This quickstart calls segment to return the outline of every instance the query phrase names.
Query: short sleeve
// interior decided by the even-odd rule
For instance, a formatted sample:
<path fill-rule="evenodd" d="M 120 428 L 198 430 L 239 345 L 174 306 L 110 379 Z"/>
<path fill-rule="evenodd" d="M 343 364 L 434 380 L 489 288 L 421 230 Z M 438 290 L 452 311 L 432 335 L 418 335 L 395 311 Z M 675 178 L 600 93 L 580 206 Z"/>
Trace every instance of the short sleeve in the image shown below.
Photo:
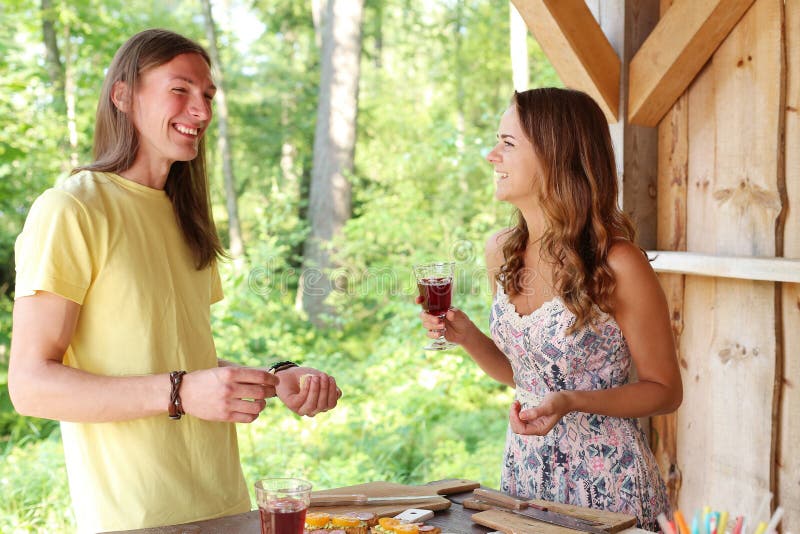
<path fill-rule="evenodd" d="M 221 280 L 218 268 L 217 260 L 216 259 L 212 262 L 211 271 L 210 301 L 211 305 L 224 299 L 224 294 L 222 288 Z"/>
<path fill-rule="evenodd" d="M 51 189 L 44 192 L 32 205 L 22 231 L 15 244 L 16 279 L 15 298 L 32 295 L 37 291 L 49 291 L 82 305 L 92 280 L 93 272 L 89 230 L 90 226 L 85 207 L 69 193 L 59 190 Z"/>

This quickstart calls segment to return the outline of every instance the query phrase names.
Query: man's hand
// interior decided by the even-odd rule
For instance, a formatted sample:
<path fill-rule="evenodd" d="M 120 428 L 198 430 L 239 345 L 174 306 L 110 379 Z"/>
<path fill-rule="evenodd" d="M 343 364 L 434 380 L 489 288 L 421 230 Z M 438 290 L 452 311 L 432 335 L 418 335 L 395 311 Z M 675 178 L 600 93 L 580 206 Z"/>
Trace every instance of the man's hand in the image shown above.
<path fill-rule="evenodd" d="M 277 395 L 288 408 L 299 415 L 312 417 L 320 413 L 334 408 L 342 394 L 333 377 L 315 369 L 307 367 L 293 367 L 276 373 L 279 382 L 276 388 Z"/>
<path fill-rule="evenodd" d="M 186 374 L 183 378 L 180 393 L 183 408 L 186 413 L 205 420 L 247 423 L 254 421 L 265 407 L 266 403 L 265 399 L 275 396 L 279 379 L 265 370 L 245 367 L 227 366 L 196 371 Z"/>

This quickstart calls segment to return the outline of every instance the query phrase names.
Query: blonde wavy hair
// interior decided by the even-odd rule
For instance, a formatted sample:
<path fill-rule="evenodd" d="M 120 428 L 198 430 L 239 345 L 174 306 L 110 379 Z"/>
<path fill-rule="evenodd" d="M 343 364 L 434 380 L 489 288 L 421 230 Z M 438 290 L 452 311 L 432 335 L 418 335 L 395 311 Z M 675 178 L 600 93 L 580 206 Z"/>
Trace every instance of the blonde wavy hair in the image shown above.
<path fill-rule="evenodd" d="M 580 91 L 554 88 L 541 88 L 514 94 L 512 101 L 516 108 L 522 129 L 533 147 L 543 169 L 536 188 L 545 221 L 545 229 L 541 239 L 542 259 L 553 264 L 555 288 L 565 305 L 577 318 L 567 332 L 574 332 L 593 320 L 596 313 L 594 305 L 607 312 L 611 311 L 610 301 L 616 282 L 606 259 L 614 239 L 635 240 L 635 231 L 630 219 L 618 208 L 618 183 L 612 143 L 604 114 L 592 98 Z M 523 293 L 524 257 L 530 238 L 528 228 L 520 212 L 516 210 L 517 224 L 506 234 L 503 246 L 504 263 L 496 277 L 506 293 L 512 295 Z"/>

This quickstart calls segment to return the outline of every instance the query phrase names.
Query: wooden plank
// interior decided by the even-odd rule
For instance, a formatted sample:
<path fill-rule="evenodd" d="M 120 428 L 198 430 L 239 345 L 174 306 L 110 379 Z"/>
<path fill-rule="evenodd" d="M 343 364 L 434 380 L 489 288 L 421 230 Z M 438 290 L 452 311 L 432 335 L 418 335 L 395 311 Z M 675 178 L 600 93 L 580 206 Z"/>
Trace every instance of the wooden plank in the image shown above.
<path fill-rule="evenodd" d="M 663 273 L 675 273 L 749 280 L 770 281 L 800 283 L 800 259 L 791 259 L 776 257 L 769 258 L 726 256 L 656 250 L 647 252 L 649 257 L 654 258 L 651 264 L 656 272 Z"/>
<path fill-rule="evenodd" d="M 439 493 L 444 494 L 470 490 L 480 486 L 477 482 L 458 479 L 450 479 L 423 485 L 413 486 L 383 481 L 376 481 L 350 486 L 312 492 L 312 501 L 322 496 L 362 494 L 369 497 L 410 496 L 425 496 Z M 359 510 L 371 512 L 380 517 L 393 516 L 410 507 L 431 510 L 444 510 L 450 507 L 451 503 L 446 497 L 442 496 L 413 502 L 413 506 L 406 502 L 382 503 L 372 503 L 358 506 Z M 312 505 L 310 509 L 317 512 L 337 513 L 352 509 L 353 505 Z"/>
<path fill-rule="evenodd" d="M 684 401 L 678 416 L 678 456 L 684 479 L 678 506 L 689 511 L 707 502 L 720 509 L 754 511 L 772 488 L 773 442 L 773 389 L 776 370 L 775 283 L 733 280 L 687 276 L 685 287 L 685 325 L 680 348 L 688 363 L 684 371 Z M 689 95 L 690 145 L 687 240 L 688 250 L 739 256 L 776 256 L 775 229 L 780 206 L 777 181 L 781 106 L 782 46 L 782 0 L 758 0 L 716 51 L 703 76 L 695 80 Z M 708 136 L 700 135 L 709 127 L 715 131 Z M 694 106 L 711 104 L 711 109 Z"/>
<path fill-rule="evenodd" d="M 679 509 L 694 510 L 700 503 L 714 503 L 714 508 L 755 512 L 769 489 L 771 424 L 774 336 L 770 335 L 772 325 L 762 324 L 775 317 L 772 298 L 773 284 L 766 282 L 746 282 L 731 280 L 711 280 L 687 275 L 684 296 L 685 314 L 684 329 L 681 339 L 681 353 L 687 365 L 683 368 L 684 398 L 678 413 L 677 433 L 679 437 L 677 455 L 683 480 L 678 502 Z M 735 313 L 730 310 L 739 307 Z"/>
<path fill-rule="evenodd" d="M 778 472 L 778 501 L 784 508 L 783 532 L 800 532 L 800 399 L 800 284 L 783 284 L 781 297 L 783 326 L 783 372 L 780 387 L 781 396 L 779 449 L 777 458 Z M 785 89 L 785 149 L 784 153 L 785 183 L 788 211 L 788 215 L 785 222 L 783 239 L 785 256 L 800 257 L 800 0 L 785 0 L 785 46 L 787 67 Z"/>
<path fill-rule="evenodd" d="M 583 0 L 511 0 L 566 86 L 584 91 L 595 99 L 603 110 L 609 122 L 616 122 L 618 118 L 621 62 Z"/>
<path fill-rule="evenodd" d="M 686 205 L 688 165 L 688 96 L 682 94 L 658 125 L 657 208 L 657 246 L 663 250 L 686 251 Z M 666 485 L 668 496 L 673 507 L 677 507 L 682 478 L 677 452 L 678 432 L 677 412 L 651 418 L 651 447 Z M 684 326 L 684 291 L 685 277 L 680 274 L 659 274 L 659 280 L 665 292 L 669 309 L 672 329 L 678 351 L 679 364 L 685 368 L 685 362 L 680 353 L 680 341 Z M 662 0 L 660 4 L 662 18 L 674 0 Z"/>
<path fill-rule="evenodd" d="M 640 49 L 631 63 L 629 77 L 628 122 L 647 126 L 655 126 L 692 81 L 723 40 L 751 5 L 754 0 L 676 0 Z"/>
<path fill-rule="evenodd" d="M 543 522 L 533 518 L 498 509 L 489 509 L 472 515 L 472 520 L 477 523 L 504 532 L 511 532 L 517 534 L 574 534 L 576 530 Z M 611 534 L 621 532 L 635 525 L 636 521 L 635 516 L 609 512 L 598 509 L 584 508 L 546 501 L 535 500 L 537 503 L 546 506 L 549 510 L 570 516 L 593 521 L 600 523 L 599 528 Z"/>

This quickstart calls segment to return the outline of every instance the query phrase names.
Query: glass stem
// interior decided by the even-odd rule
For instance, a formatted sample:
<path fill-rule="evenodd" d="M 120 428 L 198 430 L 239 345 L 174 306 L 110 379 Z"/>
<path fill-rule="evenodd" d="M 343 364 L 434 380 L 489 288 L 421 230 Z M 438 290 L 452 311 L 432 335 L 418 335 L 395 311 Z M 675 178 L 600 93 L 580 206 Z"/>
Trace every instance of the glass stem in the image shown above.
<path fill-rule="evenodd" d="M 437 341 L 444 342 L 446 342 L 445 333 L 446 335 L 446 328 L 444 324 L 444 320 L 447 314 L 443 314 L 438 316 L 439 318 L 443 320 L 442 327 L 442 328 L 438 330 L 439 334 Z"/>

